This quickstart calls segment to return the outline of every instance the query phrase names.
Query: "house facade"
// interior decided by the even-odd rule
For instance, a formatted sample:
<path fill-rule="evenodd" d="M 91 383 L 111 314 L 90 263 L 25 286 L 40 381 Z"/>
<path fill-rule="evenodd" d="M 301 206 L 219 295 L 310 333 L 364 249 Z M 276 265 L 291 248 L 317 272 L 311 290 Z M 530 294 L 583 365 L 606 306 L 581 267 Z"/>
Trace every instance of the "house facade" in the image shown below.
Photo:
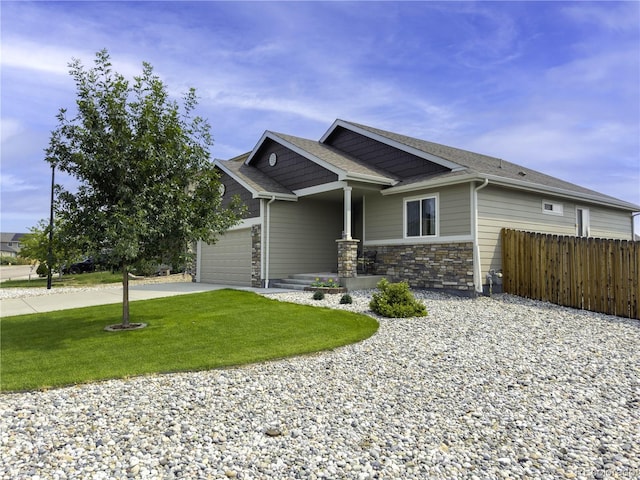
<path fill-rule="evenodd" d="M 335 272 L 343 285 L 352 286 L 355 278 L 362 277 L 362 259 L 371 259 L 367 274 L 374 273 L 395 281 L 405 280 L 414 288 L 453 290 L 470 294 L 481 292 L 488 281 L 487 273 L 501 270 L 500 230 L 505 227 L 555 234 L 633 239 L 633 212 L 640 211 L 640 207 L 506 161 L 342 120 L 336 120 L 319 141 L 266 131 L 251 152 L 227 161 L 215 160 L 224 186 L 223 202 L 238 194 L 249 209 L 241 224 L 228 231 L 213 246 L 199 242 L 196 281 L 262 287 L 299 273 Z"/>
<path fill-rule="evenodd" d="M 13 257 L 17 257 L 20 251 L 21 246 L 20 241 L 25 234 L 21 233 L 10 233 L 0 233 L 0 254 L 3 256 Z"/>

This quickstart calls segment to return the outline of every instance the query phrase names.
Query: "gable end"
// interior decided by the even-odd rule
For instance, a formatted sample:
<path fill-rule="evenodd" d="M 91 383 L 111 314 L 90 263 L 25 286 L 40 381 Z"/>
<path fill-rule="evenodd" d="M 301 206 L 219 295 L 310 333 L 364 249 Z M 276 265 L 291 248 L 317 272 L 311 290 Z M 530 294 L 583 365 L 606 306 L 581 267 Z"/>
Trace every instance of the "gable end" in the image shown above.
<path fill-rule="evenodd" d="M 247 206 L 247 211 L 244 218 L 260 217 L 260 203 L 259 199 L 254 198 L 251 192 L 237 181 L 231 176 L 231 175 L 219 168 L 217 168 L 220 178 L 221 185 L 224 185 L 224 193 L 222 197 L 222 204 L 226 209 L 229 205 L 233 196 L 238 195 L 243 203 Z"/>
<path fill-rule="evenodd" d="M 359 159 L 377 168 L 384 170 L 400 178 L 404 178 L 449 172 L 450 169 L 380 142 L 339 126 L 322 142 Z"/>
<path fill-rule="evenodd" d="M 269 138 L 266 138 L 251 160 L 251 167 L 257 169 L 277 182 L 292 191 L 337 181 L 339 175 L 328 170 Z M 275 165 L 271 165 L 269 161 L 272 153 L 276 155 Z"/>

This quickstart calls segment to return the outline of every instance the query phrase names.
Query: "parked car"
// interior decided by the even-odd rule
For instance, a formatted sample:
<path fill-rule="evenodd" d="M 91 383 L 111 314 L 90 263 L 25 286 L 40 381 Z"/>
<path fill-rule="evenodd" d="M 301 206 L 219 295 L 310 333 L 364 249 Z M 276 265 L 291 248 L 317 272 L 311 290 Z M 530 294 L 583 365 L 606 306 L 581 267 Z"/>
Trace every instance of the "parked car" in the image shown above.
<path fill-rule="evenodd" d="M 93 272 L 96 270 L 96 264 L 92 258 L 88 258 L 82 261 L 74 263 L 68 266 L 63 267 L 63 274 L 75 274 Z"/>

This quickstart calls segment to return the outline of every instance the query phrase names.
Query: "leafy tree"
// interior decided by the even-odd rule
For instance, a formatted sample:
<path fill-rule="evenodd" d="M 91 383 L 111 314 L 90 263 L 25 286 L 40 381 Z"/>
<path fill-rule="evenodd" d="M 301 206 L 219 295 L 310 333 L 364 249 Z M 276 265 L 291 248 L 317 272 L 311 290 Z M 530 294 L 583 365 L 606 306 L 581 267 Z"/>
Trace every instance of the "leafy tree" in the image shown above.
<path fill-rule="evenodd" d="M 18 255 L 23 258 L 29 259 L 34 263 L 47 266 L 47 272 L 49 268 L 48 261 L 48 254 L 49 240 L 48 236 L 49 230 L 48 224 L 44 220 L 40 220 L 37 225 L 30 228 L 30 232 L 24 235 L 21 239 L 21 249 Z M 59 262 L 57 260 L 57 255 L 54 255 L 54 265 Z"/>
<path fill-rule="evenodd" d="M 107 256 L 122 269 L 123 294 L 122 327 L 130 326 L 128 280 L 130 265 L 142 260 L 181 264 L 189 255 L 189 248 L 198 238 L 211 243 L 223 232 L 240 220 L 244 210 L 237 198 L 225 207 L 221 200 L 218 174 L 210 160 L 209 148 L 212 144 L 209 122 L 193 114 L 197 103 L 195 89 L 190 89 L 183 98 L 181 110 L 177 102 L 170 100 L 166 85 L 154 73 L 151 65 L 143 61 L 142 73 L 131 85 L 121 74 L 113 72 L 109 54 L 104 49 L 96 54 L 95 67 L 87 69 L 75 58 L 69 65 L 77 92 L 77 113 L 68 119 L 66 109 L 61 109 L 57 117 L 59 124 L 51 134 L 46 160 L 60 170 L 68 173 L 78 181 L 78 188 L 73 192 L 62 187 L 58 200 L 58 214 L 67 224 L 73 243 L 83 251 Z"/>
<path fill-rule="evenodd" d="M 21 248 L 19 256 L 33 261 L 39 263 L 38 272 L 44 276 L 48 274 L 50 268 L 54 271 L 60 272 L 63 265 L 69 263 L 81 254 L 70 242 L 66 241 L 64 231 L 64 225 L 60 224 L 54 227 L 54 233 L 52 244 L 52 262 L 49 266 L 49 223 L 42 218 L 37 225 L 30 228 L 30 232 L 21 238 Z"/>

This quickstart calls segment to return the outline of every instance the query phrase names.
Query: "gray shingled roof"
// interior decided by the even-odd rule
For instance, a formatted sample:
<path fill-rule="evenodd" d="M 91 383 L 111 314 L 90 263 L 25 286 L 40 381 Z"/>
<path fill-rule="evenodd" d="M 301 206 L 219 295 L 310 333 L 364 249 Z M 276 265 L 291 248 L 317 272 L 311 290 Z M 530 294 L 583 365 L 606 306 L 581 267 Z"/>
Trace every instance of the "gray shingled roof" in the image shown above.
<path fill-rule="evenodd" d="M 461 149 L 422 140 L 352 122 L 342 120 L 343 123 L 350 125 L 401 144 L 455 163 L 461 166 L 464 170 L 431 176 L 405 178 L 398 185 L 409 185 L 413 183 L 423 182 L 436 177 L 440 179 L 447 176 L 454 177 L 463 174 L 475 174 L 481 177 L 486 176 L 501 177 L 508 181 L 515 181 L 542 187 L 549 187 L 579 194 L 600 197 L 603 201 L 624 204 L 631 207 L 638 207 L 629 203 L 554 177 L 498 158 L 476 153 Z"/>
<path fill-rule="evenodd" d="M 2 243 L 15 242 L 19 242 L 21 238 L 26 234 L 22 233 L 15 233 L 4 232 L 0 233 L 0 240 Z"/>
<path fill-rule="evenodd" d="M 347 179 L 355 179 L 364 178 L 384 186 L 393 186 L 389 193 L 396 189 L 431 182 L 454 180 L 458 177 L 483 179 L 490 176 L 493 182 L 500 181 L 519 188 L 529 188 L 582 197 L 632 210 L 640 210 L 638 206 L 531 169 L 497 158 L 419 139 L 344 120 L 337 120 L 334 124 L 365 134 L 382 141 L 387 140 L 389 144 L 415 154 L 425 153 L 425 158 L 440 159 L 460 167 L 449 172 L 430 174 L 408 178 L 398 178 L 388 172 L 374 167 L 335 148 L 320 142 L 286 134 L 267 131 L 264 136 L 292 146 L 308 158 L 318 160 L 333 171 L 342 175 Z M 249 152 L 228 161 L 215 160 L 217 164 L 223 166 L 256 195 L 280 194 L 293 197 L 294 193 L 247 163 L 253 152 Z"/>

